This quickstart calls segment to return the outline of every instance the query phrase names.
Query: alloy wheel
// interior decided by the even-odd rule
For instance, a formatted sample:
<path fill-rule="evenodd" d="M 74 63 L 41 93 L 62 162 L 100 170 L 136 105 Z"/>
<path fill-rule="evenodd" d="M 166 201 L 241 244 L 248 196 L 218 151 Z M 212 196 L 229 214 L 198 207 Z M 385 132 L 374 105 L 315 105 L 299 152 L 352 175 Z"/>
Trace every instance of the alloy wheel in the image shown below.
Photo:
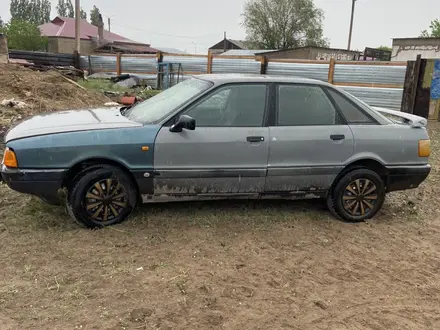
<path fill-rule="evenodd" d="M 342 204 L 345 211 L 349 214 L 353 216 L 364 216 L 373 210 L 378 199 L 378 194 L 376 185 L 370 180 L 364 178 L 360 178 L 353 181 L 346 187 L 343 195 L 342 196 Z"/>
<path fill-rule="evenodd" d="M 110 221 L 118 217 L 128 204 L 128 195 L 123 185 L 120 184 L 117 180 L 110 178 L 99 181 L 93 184 L 88 190 L 84 199 L 84 206 L 89 217 L 95 221 L 102 222 Z"/>

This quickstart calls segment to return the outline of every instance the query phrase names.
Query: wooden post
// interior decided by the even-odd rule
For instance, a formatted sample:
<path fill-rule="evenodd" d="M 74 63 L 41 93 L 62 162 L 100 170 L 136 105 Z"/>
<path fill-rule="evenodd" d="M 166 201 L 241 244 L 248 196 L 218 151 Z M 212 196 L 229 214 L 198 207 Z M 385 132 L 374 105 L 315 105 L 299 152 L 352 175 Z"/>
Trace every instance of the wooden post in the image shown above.
<path fill-rule="evenodd" d="M 261 58 L 260 74 L 266 74 L 267 70 L 268 60 L 266 56 L 262 55 Z"/>
<path fill-rule="evenodd" d="M 209 50 L 208 54 L 207 63 L 207 73 L 210 74 L 212 73 L 213 55 Z"/>
<path fill-rule="evenodd" d="M 328 76 L 328 83 L 333 84 L 334 80 L 335 63 L 335 59 L 331 57 L 330 62 Z"/>
<path fill-rule="evenodd" d="M 416 59 L 416 61 L 408 61 L 406 73 L 402 100 L 401 111 L 408 113 L 414 113 L 414 110 L 416 101 L 416 97 L 418 86 L 421 64 L 421 55 L 419 54 Z"/>
<path fill-rule="evenodd" d="M 74 66 L 76 69 L 80 69 L 80 57 L 79 53 L 75 50 L 73 56 L 74 54 L 74 58 L 73 62 Z"/>
<path fill-rule="evenodd" d="M 91 57 L 89 54 L 88 59 L 88 71 L 89 69 L 88 74 L 91 75 L 92 73 L 92 68 Z"/>
<path fill-rule="evenodd" d="M 117 53 L 116 58 L 116 72 L 117 76 L 120 76 L 121 74 L 121 53 Z"/>
<path fill-rule="evenodd" d="M 158 65 L 157 76 L 156 87 L 158 90 L 162 89 L 163 79 L 163 68 L 159 66 L 159 64 L 163 62 L 163 53 L 159 51 L 159 52 L 156 53 L 156 57 Z"/>

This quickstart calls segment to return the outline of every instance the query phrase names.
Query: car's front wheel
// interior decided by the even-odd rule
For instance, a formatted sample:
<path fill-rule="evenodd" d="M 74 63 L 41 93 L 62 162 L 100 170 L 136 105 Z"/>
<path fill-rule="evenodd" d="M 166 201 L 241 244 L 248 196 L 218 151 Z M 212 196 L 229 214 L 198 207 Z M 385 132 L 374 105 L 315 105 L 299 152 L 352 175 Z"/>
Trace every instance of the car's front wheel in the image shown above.
<path fill-rule="evenodd" d="M 132 212 L 136 205 L 137 197 L 137 190 L 130 176 L 118 168 L 111 166 L 104 165 L 93 170 L 87 170 L 79 174 L 73 183 L 69 190 L 67 200 L 67 209 L 72 218 L 81 224 L 89 228 L 97 228 L 116 224 L 125 220 Z"/>
<path fill-rule="evenodd" d="M 331 211 L 346 221 L 351 222 L 358 222 L 373 218 L 379 211 L 384 203 L 386 192 L 384 181 L 376 172 L 368 169 L 356 169 L 342 176 L 329 194 L 327 203 Z"/>

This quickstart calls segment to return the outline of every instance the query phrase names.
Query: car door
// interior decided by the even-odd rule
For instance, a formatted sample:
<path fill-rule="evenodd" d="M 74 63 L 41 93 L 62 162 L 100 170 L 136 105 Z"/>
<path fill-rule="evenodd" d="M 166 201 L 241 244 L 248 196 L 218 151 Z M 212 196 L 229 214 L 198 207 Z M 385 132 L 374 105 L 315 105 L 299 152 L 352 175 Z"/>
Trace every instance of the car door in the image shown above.
<path fill-rule="evenodd" d="M 265 189 L 268 193 L 284 192 L 295 193 L 313 192 L 318 194 L 324 192 L 329 188 L 336 176 L 342 169 L 346 161 L 353 155 L 354 141 L 352 132 L 324 90 L 319 85 L 301 84 L 278 84 L 276 88 L 276 112 L 274 125 L 270 127 L 270 148 L 268 162 L 268 174 Z"/>
<path fill-rule="evenodd" d="M 171 132 L 168 126 L 163 126 L 156 137 L 154 166 L 155 170 L 154 189 L 156 195 L 196 195 L 201 196 L 241 194 L 257 194 L 263 192 L 267 168 L 267 160 L 269 149 L 269 128 L 265 125 L 268 94 L 269 87 L 265 84 L 231 84 L 219 87 L 200 100 L 191 105 L 177 116 L 184 114 L 193 117 L 196 122 L 195 130 L 184 130 L 180 132 Z"/>

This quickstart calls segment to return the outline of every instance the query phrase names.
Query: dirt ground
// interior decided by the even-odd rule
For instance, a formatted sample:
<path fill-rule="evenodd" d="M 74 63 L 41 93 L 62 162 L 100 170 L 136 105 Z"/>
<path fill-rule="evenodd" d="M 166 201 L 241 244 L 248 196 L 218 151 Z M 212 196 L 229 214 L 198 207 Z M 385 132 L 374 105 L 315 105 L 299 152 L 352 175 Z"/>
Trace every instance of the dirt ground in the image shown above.
<path fill-rule="evenodd" d="M 320 202 L 248 201 L 168 204 L 141 207 L 129 221 L 115 227 L 94 231 L 78 228 L 68 217 L 62 207 L 50 207 L 35 199 L 12 192 L 4 185 L 0 187 L 0 329 L 339 329 L 439 329 L 440 280 L 439 209 L 439 145 L 440 123 L 430 123 L 430 131 L 434 150 L 432 159 L 433 171 L 426 183 L 417 190 L 391 194 L 380 216 L 367 223 L 347 224 L 333 219 Z"/>
<path fill-rule="evenodd" d="M 419 189 L 390 194 L 381 214 L 367 223 L 349 224 L 334 220 L 320 202 L 256 201 L 163 204 L 142 206 L 126 223 L 94 232 L 80 228 L 69 219 L 63 207 L 51 207 L 34 198 L 18 194 L 0 184 L 0 329 L 302 329 L 440 329 L 440 221 L 439 217 L 440 123 L 430 123 L 433 169 L 429 178 Z M 74 105 L 81 107 L 87 102 L 100 104 L 103 100 L 89 98 L 84 102 L 79 90 L 73 88 L 67 95 L 78 95 L 63 103 L 56 103 L 55 109 Z M 24 86 L 9 89 L 18 94 Z M 37 90 L 32 95 L 46 92 Z"/>
<path fill-rule="evenodd" d="M 3 141 L 3 136 L 12 123 L 25 117 L 43 112 L 57 110 L 86 108 L 96 106 L 102 106 L 110 100 L 102 94 L 98 92 L 89 90 L 84 90 L 77 86 L 69 82 L 59 73 L 55 71 L 41 72 L 31 70 L 18 65 L 6 64 L 0 64 L 0 103 L 4 100 L 14 99 L 17 101 L 25 102 L 27 106 L 23 109 L 20 109 L 0 106 L 0 140 Z"/>

